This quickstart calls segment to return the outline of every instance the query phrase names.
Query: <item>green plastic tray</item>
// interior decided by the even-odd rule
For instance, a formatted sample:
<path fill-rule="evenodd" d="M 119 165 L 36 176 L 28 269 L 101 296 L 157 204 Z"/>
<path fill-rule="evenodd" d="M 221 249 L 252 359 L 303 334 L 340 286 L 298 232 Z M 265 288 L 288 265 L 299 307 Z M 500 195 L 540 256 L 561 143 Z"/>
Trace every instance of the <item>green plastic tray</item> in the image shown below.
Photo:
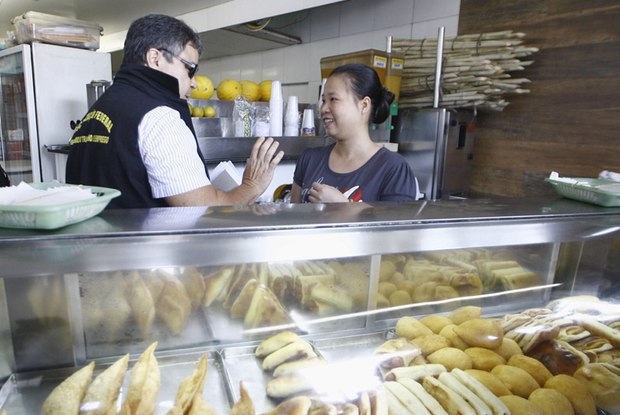
<path fill-rule="evenodd" d="M 92 199 L 47 206 L 26 206 L 0 205 L 0 227 L 30 229 L 55 229 L 83 221 L 100 213 L 113 198 L 120 196 L 121 192 L 115 189 L 92 186 L 78 186 L 90 190 L 98 196 Z M 62 183 L 47 183 L 28 183 L 34 188 L 43 190 L 60 186 L 73 186 Z"/>
<path fill-rule="evenodd" d="M 546 178 L 545 181 L 549 182 L 554 188 L 558 194 L 564 197 L 582 201 L 606 207 L 615 207 L 620 206 L 620 191 L 614 192 L 601 189 L 598 187 L 606 185 L 620 185 L 620 183 L 610 180 L 591 178 L 570 178 L 579 182 L 577 183 L 569 183 L 549 178 Z"/>

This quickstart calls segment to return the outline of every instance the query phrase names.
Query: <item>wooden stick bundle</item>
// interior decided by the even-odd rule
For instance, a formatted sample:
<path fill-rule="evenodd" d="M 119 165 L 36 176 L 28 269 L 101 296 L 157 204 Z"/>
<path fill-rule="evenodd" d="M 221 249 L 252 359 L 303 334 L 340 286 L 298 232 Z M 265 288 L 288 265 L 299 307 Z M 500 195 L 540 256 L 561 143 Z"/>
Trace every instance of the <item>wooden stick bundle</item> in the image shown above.
<path fill-rule="evenodd" d="M 463 35 L 444 39 L 441 83 L 440 106 L 451 108 L 475 108 L 501 111 L 509 104 L 503 95 L 529 93 L 528 89 L 521 88 L 523 84 L 531 82 L 525 78 L 512 78 L 509 72 L 521 71 L 534 62 L 530 60 L 521 60 L 538 52 L 538 48 L 523 45 L 524 33 L 509 31 Z M 402 77 L 399 104 L 401 108 L 420 108 L 432 106 L 435 77 L 437 39 L 407 39 L 395 38 L 392 42 L 392 51 L 404 55 L 405 61 Z"/>

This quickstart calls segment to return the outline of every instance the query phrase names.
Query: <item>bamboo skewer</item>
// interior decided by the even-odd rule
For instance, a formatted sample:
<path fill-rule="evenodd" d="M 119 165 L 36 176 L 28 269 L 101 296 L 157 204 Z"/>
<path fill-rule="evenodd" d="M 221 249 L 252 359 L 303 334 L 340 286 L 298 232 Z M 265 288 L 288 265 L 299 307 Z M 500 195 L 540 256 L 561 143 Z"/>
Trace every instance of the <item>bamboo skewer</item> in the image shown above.
<path fill-rule="evenodd" d="M 509 72 L 521 71 L 534 62 L 530 60 L 521 60 L 538 52 L 538 48 L 523 45 L 525 33 L 509 31 L 463 35 L 444 39 L 441 79 L 442 94 L 439 102 L 441 106 L 452 108 L 476 108 L 500 111 L 508 105 L 504 95 L 530 93 L 522 85 L 531 82 L 525 78 L 512 78 Z M 408 39 L 392 38 L 392 50 L 403 55 L 405 61 L 402 75 L 399 105 L 403 108 L 432 106 L 437 49 L 437 39 Z"/>

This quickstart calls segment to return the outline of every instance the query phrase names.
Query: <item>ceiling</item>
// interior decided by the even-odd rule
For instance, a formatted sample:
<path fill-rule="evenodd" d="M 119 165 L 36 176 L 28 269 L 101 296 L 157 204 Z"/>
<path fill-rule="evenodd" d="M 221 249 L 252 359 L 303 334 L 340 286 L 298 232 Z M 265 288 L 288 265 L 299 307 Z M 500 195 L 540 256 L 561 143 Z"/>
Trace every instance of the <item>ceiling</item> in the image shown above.
<path fill-rule="evenodd" d="M 104 36 L 112 37 L 121 35 L 124 40 L 124 33 L 132 21 L 148 13 L 158 13 L 176 16 L 188 15 L 215 6 L 230 2 L 233 0 L 0 0 L 0 37 L 4 37 L 7 30 L 12 30 L 11 19 L 28 11 L 34 11 L 63 16 L 96 23 L 103 27 Z M 299 20 L 299 15 L 308 14 L 307 10 L 274 16 L 264 30 L 257 31 L 249 30 L 247 23 L 257 24 L 266 22 L 266 19 L 238 24 L 224 28 L 206 31 L 201 34 L 204 49 L 202 60 L 266 50 L 302 42 L 296 37 L 294 33 L 286 33 L 284 29 L 272 29 L 272 27 L 291 26 L 287 24 L 277 24 L 278 20 L 287 22 Z M 291 0 L 280 0 L 287 2 Z M 329 3 L 333 1 L 322 1 Z"/>

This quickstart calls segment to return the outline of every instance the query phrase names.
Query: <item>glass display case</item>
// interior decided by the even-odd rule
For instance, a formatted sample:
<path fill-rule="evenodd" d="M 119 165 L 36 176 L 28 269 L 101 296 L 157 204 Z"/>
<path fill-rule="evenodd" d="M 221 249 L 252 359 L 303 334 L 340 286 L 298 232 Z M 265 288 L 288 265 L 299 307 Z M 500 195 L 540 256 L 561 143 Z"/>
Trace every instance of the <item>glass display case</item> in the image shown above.
<path fill-rule="evenodd" d="M 220 413 L 227 413 L 240 398 L 239 384 L 245 383 L 258 414 L 270 411 L 282 401 L 282 396 L 268 392 L 272 376 L 255 356 L 256 346 L 281 332 L 291 332 L 309 342 L 320 358 L 342 371 L 342 365 L 374 357 L 378 348 L 399 336 L 396 324 L 404 317 L 444 316 L 469 306 L 478 309 L 481 317 L 499 319 L 529 310 L 540 310 L 564 297 L 586 296 L 616 307 L 620 293 L 620 209 L 599 207 L 564 199 L 475 199 L 456 201 L 362 204 L 261 204 L 248 207 L 167 208 L 144 210 L 108 210 L 89 220 L 54 231 L 0 230 L 0 249 L 2 253 L 0 309 L 2 390 L 0 406 L 9 413 L 37 413 L 54 387 L 80 367 L 96 361 L 96 374 L 129 353 L 129 366 L 118 402 L 126 396 L 131 369 L 143 351 L 155 342 L 161 380 L 155 413 L 165 413 L 172 408 L 178 388 L 204 354 L 209 365 L 203 396 Z M 375 367 L 349 376 L 344 389 L 341 373 L 330 380 L 341 384 L 333 387 L 323 373 L 321 394 L 338 402 L 383 382 Z"/>

